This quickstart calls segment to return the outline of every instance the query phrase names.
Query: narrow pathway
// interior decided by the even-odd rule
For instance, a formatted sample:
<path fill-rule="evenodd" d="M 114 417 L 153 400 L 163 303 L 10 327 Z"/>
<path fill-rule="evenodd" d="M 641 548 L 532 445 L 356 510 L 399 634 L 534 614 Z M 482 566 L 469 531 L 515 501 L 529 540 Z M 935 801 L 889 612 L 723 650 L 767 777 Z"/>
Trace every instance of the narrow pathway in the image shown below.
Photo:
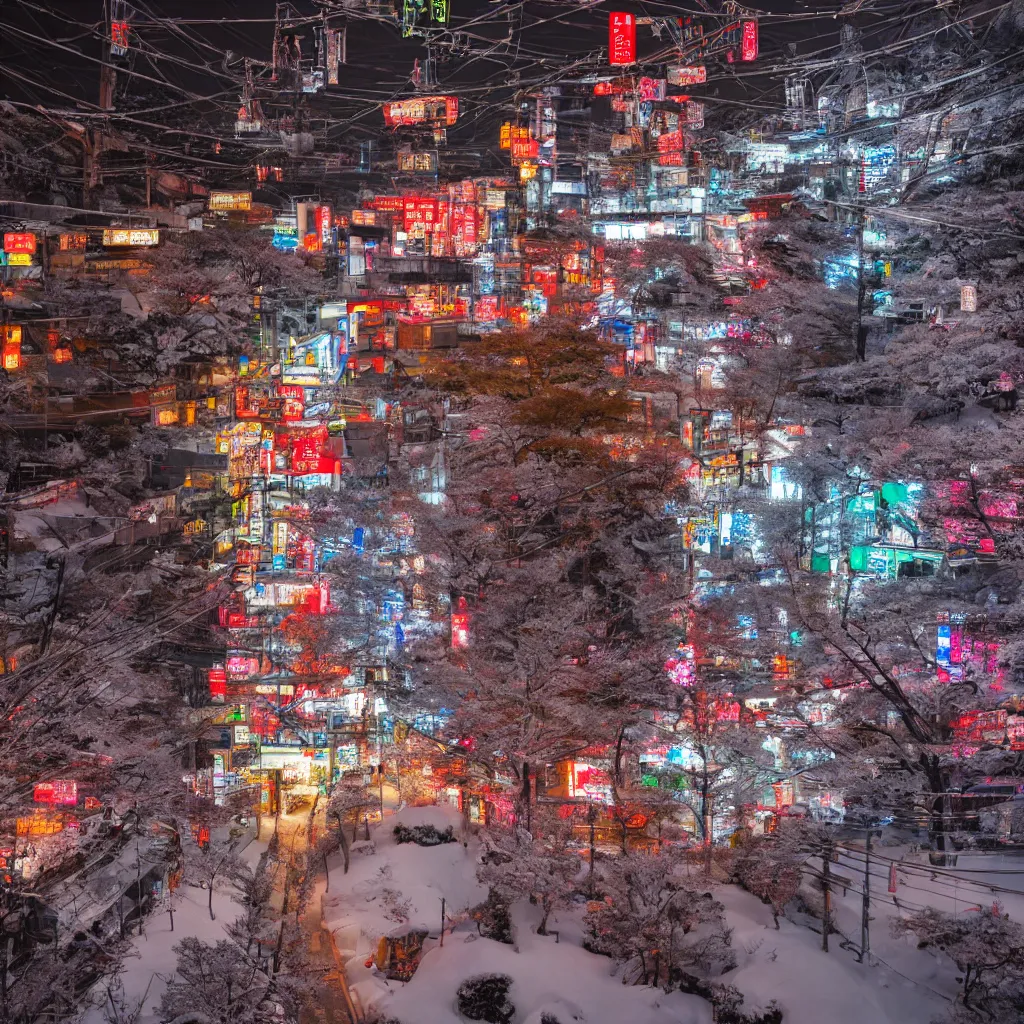
<path fill-rule="evenodd" d="M 312 1001 L 304 1008 L 300 1019 L 302 1024 L 361 1024 L 362 1018 L 351 997 L 340 956 L 331 935 L 322 925 L 322 895 L 325 887 L 319 881 L 299 922 L 307 938 L 310 964 L 315 974 L 321 972 L 325 983 L 321 1005 L 314 1005 Z M 277 822 L 280 856 L 275 874 L 275 904 L 279 912 L 284 904 L 284 889 L 288 875 L 287 865 L 296 863 L 307 849 L 309 838 L 309 813 L 281 815 Z M 317 813 L 317 830 L 324 828 L 322 810 Z"/>

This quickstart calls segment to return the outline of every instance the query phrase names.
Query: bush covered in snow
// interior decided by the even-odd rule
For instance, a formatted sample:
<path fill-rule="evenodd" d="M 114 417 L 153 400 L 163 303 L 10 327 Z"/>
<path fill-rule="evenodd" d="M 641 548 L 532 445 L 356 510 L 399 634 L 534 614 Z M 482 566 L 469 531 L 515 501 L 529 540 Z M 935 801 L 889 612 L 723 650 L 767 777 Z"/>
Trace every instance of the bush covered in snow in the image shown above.
<path fill-rule="evenodd" d="M 483 937 L 506 944 L 512 944 L 513 940 L 508 902 L 493 888 L 488 893 L 487 899 L 470 911 L 471 918 L 476 921 L 479 934 Z"/>
<path fill-rule="evenodd" d="M 458 988 L 457 1001 L 459 1013 L 471 1020 L 486 1021 L 490 1024 L 511 1024 L 516 1009 L 507 996 L 512 980 L 508 975 L 498 974 L 487 974 L 468 979 Z"/>
<path fill-rule="evenodd" d="M 435 826 L 428 824 L 409 826 L 400 823 L 395 826 L 393 831 L 397 844 L 413 843 L 426 847 L 441 845 L 456 842 L 452 826 L 447 827 L 444 831 L 438 830 Z"/>

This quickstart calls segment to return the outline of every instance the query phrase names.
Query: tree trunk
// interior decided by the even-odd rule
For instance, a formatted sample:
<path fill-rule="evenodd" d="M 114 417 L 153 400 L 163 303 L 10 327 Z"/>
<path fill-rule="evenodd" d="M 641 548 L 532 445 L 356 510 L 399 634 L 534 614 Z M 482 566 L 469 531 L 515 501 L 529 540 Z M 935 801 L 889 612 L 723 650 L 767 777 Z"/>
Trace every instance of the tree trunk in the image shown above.
<path fill-rule="evenodd" d="M 211 921 L 215 920 L 215 914 L 212 906 L 214 886 L 214 878 L 212 875 L 209 882 L 208 903 L 208 908 Z"/>
<path fill-rule="evenodd" d="M 616 743 L 616 752 L 614 766 L 614 783 L 616 787 L 621 787 L 622 783 L 622 746 L 624 739 L 624 728 L 620 728 Z"/>
<path fill-rule="evenodd" d="M 347 875 L 350 865 L 350 847 L 343 828 L 339 828 L 339 835 L 340 845 L 343 856 L 343 873 Z"/>
<path fill-rule="evenodd" d="M 929 820 L 929 838 L 934 844 L 935 850 L 929 853 L 929 862 L 935 866 L 946 866 L 951 862 L 947 850 L 948 798 L 945 794 L 946 788 L 937 757 L 922 754 L 921 759 L 925 768 L 930 790 L 933 796 Z"/>
<path fill-rule="evenodd" d="M 521 797 L 525 805 L 526 831 L 532 833 L 532 821 L 531 776 L 530 766 L 528 762 L 524 762 L 522 769 L 522 788 Z"/>

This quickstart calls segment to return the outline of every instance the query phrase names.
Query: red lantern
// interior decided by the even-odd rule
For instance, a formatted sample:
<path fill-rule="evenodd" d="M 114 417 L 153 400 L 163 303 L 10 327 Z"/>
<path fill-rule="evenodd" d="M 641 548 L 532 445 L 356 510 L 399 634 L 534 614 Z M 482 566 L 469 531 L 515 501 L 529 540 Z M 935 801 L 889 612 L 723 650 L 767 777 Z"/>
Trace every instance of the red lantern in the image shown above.
<path fill-rule="evenodd" d="M 609 65 L 628 65 L 636 62 L 636 21 L 632 14 L 621 12 L 611 12 L 609 16 Z"/>

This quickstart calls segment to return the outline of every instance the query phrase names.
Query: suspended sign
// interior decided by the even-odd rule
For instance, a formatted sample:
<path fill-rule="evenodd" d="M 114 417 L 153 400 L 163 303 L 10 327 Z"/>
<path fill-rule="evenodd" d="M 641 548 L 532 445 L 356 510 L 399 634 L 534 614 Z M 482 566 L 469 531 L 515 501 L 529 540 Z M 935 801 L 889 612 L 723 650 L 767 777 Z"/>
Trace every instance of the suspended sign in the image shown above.
<path fill-rule="evenodd" d="M 78 801 L 77 780 L 56 780 L 55 781 L 38 783 L 34 786 L 33 795 L 34 802 L 53 805 L 72 806 L 76 805 Z"/>
<path fill-rule="evenodd" d="M 103 229 L 102 244 L 109 247 L 130 246 L 155 246 L 159 244 L 159 229 Z"/>
<path fill-rule="evenodd" d="M 126 54 L 128 50 L 130 29 L 129 22 L 123 20 L 111 21 L 111 40 L 110 51 L 113 56 L 122 56 Z"/>
<path fill-rule="evenodd" d="M 3 237 L 3 251 L 9 254 L 13 253 L 22 254 L 35 254 L 37 246 L 37 239 L 33 233 L 16 232 L 14 233 L 5 233 Z"/>
<path fill-rule="evenodd" d="M 756 20 L 742 22 L 741 51 L 741 61 L 747 62 L 756 60 L 758 53 L 758 24 Z"/>
<path fill-rule="evenodd" d="M 431 152 L 399 153 L 397 156 L 398 170 L 407 173 L 434 173 L 437 169 L 437 162 L 436 153 Z"/>
<path fill-rule="evenodd" d="M 961 287 L 960 302 L 960 307 L 961 311 L 970 312 L 975 312 L 977 309 L 977 290 L 975 286 L 971 285 L 966 285 Z"/>
<path fill-rule="evenodd" d="M 499 137 L 499 148 L 505 150 L 509 149 L 511 144 L 512 126 L 510 122 L 505 122 L 500 126 Z"/>
<path fill-rule="evenodd" d="M 60 251 L 85 251 L 87 244 L 87 235 L 83 233 L 64 233 L 59 236 L 59 247 Z"/>
<path fill-rule="evenodd" d="M 390 127 L 418 124 L 428 122 L 451 126 L 456 123 L 458 116 L 458 98 L 450 96 L 431 96 L 388 102 L 383 105 L 384 121 Z"/>
<path fill-rule="evenodd" d="M 527 137 L 526 139 L 513 139 L 511 145 L 511 156 L 512 160 L 527 160 L 536 159 L 539 155 L 539 142 L 535 139 L 531 139 Z"/>
<path fill-rule="evenodd" d="M 316 234 L 321 248 L 330 246 L 332 239 L 333 218 L 331 205 L 322 205 L 315 207 L 314 221 L 316 228 Z"/>
<path fill-rule="evenodd" d="M 226 700 L 226 692 L 227 678 L 225 668 L 211 668 L 208 672 L 208 678 L 211 702 L 222 703 Z"/>
<path fill-rule="evenodd" d="M 594 96 L 620 96 L 634 93 L 633 81 L 629 78 L 618 78 L 607 81 L 600 81 L 594 84 Z"/>
<path fill-rule="evenodd" d="M 465 648 L 469 646 L 470 615 L 466 612 L 457 612 L 451 614 L 451 646 L 454 648 Z"/>
<path fill-rule="evenodd" d="M 18 325 L 4 325 L 0 330 L 3 341 L 2 348 L 2 357 L 3 369 L 8 371 L 19 370 L 21 362 L 22 327 Z"/>
<path fill-rule="evenodd" d="M 675 86 L 685 86 L 705 83 L 707 79 L 706 66 L 678 66 L 668 68 L 667 75 L 668 83 Z"/>
<path fill-rule="evenodd" d="M 439 220 L 439 208 L 437 200 L 417 197 L 406 197 L 404 201 L 403 220 L 404 229 L 407 233 L 418 229 L 425 232 L 433 231 Z"/>
<path fill-rule="evenodd" d="M 647 77 L 641 77 L 638 82 L 636 92 L 637 99 L 642 102 L 664 101 L 666 93 L 666 81 L 663 79 L 655 79 Z"/>
<path fill-rule="evenodd" d="M 687 125 L 692 128 L 704 128 L 704 104 L 699 101 L 688 100 L 685 105 Z"/>
<path fill-rule="evenodd" d="M 615 66 L 634 64 L 636 60 L 636 23 L 633 14 L 621 12 L 610 12 L 609 17 L 609 64 Z"/>
<path fill-rule="evenodd" d="M 210 191 L 208 207 L 211 211 L 247 211 L 251 209 L 252 201 L 252 192 L 245 192 Z"/>
<path fill-rule="evenodd" d="M 658 137 L 657 143 L 659 153 L 658 162 L 660 166 L 681 166 L 683 162 L 683 154 L 684 140 L 682 130 L 663 133 Z"/>
<path fill-rule="evenodd" d="M 380 212 L 402 212 L 404 208 L 405 197 L 401 196 L 389 196 L 377 196 L 373 198 L 372 203 L 373 209 Z"/>

